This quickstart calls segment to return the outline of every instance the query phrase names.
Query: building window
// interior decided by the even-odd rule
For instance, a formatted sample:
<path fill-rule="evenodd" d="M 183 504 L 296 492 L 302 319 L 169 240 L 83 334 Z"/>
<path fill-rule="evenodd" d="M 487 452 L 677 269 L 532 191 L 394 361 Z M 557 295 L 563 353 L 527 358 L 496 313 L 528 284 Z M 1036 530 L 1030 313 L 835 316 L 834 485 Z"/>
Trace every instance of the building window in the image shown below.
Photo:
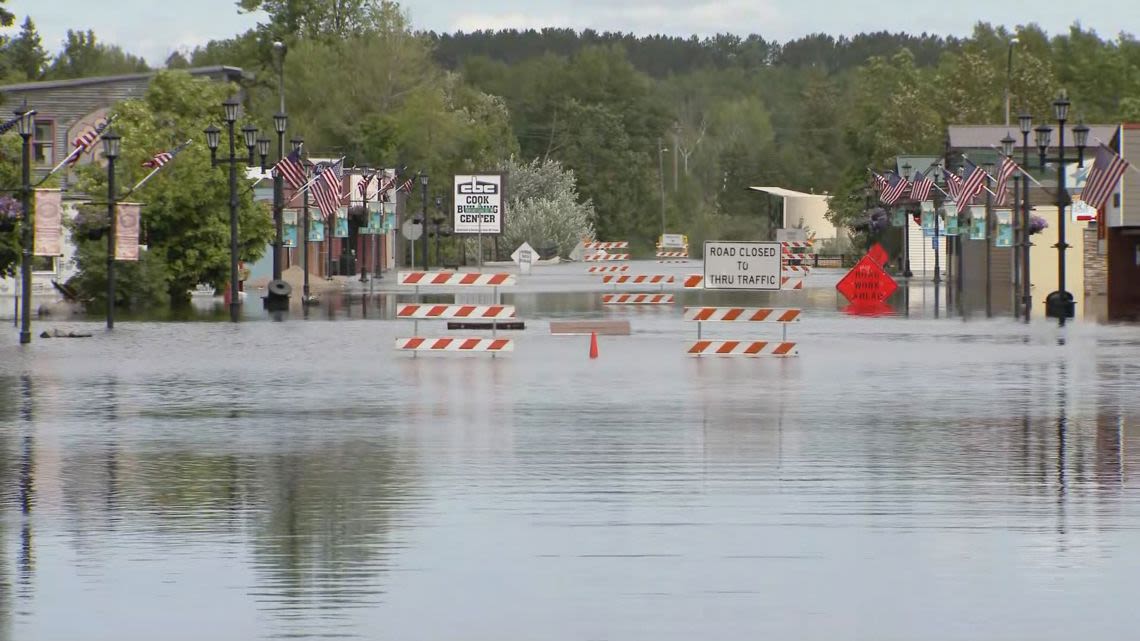
<path fill-rule="evenodd" d="M 38 166 L 52 166 L 54 159 L 53 149 L 54 147 L 54 125 L 52 121 L 36 120 L 32 151 L 34 164 Z"/>

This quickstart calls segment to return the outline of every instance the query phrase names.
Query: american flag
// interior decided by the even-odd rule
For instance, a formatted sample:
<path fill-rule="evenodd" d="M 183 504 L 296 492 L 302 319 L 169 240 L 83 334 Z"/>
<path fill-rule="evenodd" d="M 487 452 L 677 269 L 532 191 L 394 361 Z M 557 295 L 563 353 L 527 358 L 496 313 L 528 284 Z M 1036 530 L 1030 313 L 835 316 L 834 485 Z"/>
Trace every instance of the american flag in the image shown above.
<path fill-rule="evenodd" d="M 943 175 L 949 196 L 954 200 L 957 200 L 961 191 L 962 183 L 961 177 L 957 174 L 948 170 L 944 170 Z"/>
<path fill-rule="evenodd" d="M 957 199 L 957 208 L 959 214 L 964 213 L 970 205 L 972 200 L 985 188 L 988 175 L 983 168 L 978 166 L 968 159 L 965 159 L 963 166 L 968 175 L 961 185 Z"/>
<path fill-rule="evenodd" d="M 22 117 L 23 116 L 16 116 L 0 125 L 0 134 L 5 133 L 13 128 L 18 124 Z"/>
<path fill-rule="evenodd" d="M 383 199 L 384 195 L 394 186 L 397 180 L 396 176 L 394 175 L 390 177 L 381 175 L 378 181 L 377 193 L 376 194 L 378 200 Z"/>
<path fill-rule="evenodd" d="M 95 129 L 86 131 L 73 141 L 73 150 L 70 157 L 70 164 L 75 164 L 83 154 L 88 152 L 110 124 L 110 119 L 105 119 L 97 125 Z"/>
<path fill-rule="evenodd" d="M 414 185 L 416 179 L 416 175 L 407 179 L 404 183 L 400 185 L 399 190 L 404 192 L 410 194 Z"/>
<path fill-rule="evenodd" d="M 374 173 L 372 174 L 363 174 L 358 185 L 358 191 L 362 200 L 367 200 L 368 190 L 372 180 L 377 175 Z"/>
<path fill-rule="evenodd" d="M 1009 156 L 1003 156 L 998 171 L 996 190 L 996 204 L 1000 205 L 1004 205 L 1009 178 L 1018 170 L 1018 166 Z"/>
<path fill-rule="evenodd" d="M 168 163 L 180 152 L 186 147 L 188 143 L 182 143 L 170 151 L 159 152 L 149 159 L 142 162 L 143 167 L 156 169 L 161 167 Z"/>
<path fill-rule="evenodd" d="M 888 180 L 882 175 L 876 172 L 872 171 L 872 179 L 874 187 L 881 192 L 887 189 L 888 185 Z"/>
<path fill-rule="evenodd" d="M 301 188 L 305 183 L 305 170 L 300 157 L 299 150 L 294 150 L 275 164 L 272 169 L 277 174 L 281 175 L 290 185 L 295 190 Z"/>
<path fill-rule="evenodd" d="M 887 205 L 892 205 L 898 201 L 906 190 L 909 183 L 904 179 L 892 171 L 888 180 L 888 186 L 880 192 L 880 200 Z"/>
<path fill-rule="evenodd" d="M 1096 156 L 1081 195 L 1081 199 L 1097 210 L 1103 207 L 1112 193 L 1116 191 L 1118 183 L 1130 164 L 1107 147 L 1101 143 L 1098 148 Z"/>
<path fill-rule="evenodd" d="M 331 219 L 339 209 L 341 198 L 341 159 L 331 163 L 323 162 L 316 166 L 316 177 L 310 188 L 317 205 L 327 218 Z"/>
<path fill-rule="evenodd" d="M 915 177 L 911 189 L 911 199 L 919 202 L 929 200 L 930 194 L 935 182 L 923 172 L 919 171 Z"/>

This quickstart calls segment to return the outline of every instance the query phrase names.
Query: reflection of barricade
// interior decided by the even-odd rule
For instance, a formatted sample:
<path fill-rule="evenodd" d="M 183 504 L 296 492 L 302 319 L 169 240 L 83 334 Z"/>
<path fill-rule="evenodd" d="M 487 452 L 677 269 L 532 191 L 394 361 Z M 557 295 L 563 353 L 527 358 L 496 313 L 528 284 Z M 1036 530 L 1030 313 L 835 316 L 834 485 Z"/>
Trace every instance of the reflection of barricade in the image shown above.
<path fill-rule="evenodd" d="M 449 337 L 432 338 L 419 336 L 418 323 L 420 319 L 432 320 L 455 319 L 514 319 L 516 313 L 515 306 L 500 305 L 499 287 L 516 285 L 516 277 L 511 273 L 398 272 L 397 281 L 400 285 L 413 287 L 416 295 L 420 295 L 421 287 L 456 287 L 464 289 L 479 287 L 489 287 L 493 289 L 493 305 L 437 304 L 402 304 L 397 307 L 397 318 L 414 320 L 414 337 L 395 339 L 395 349 L 416 353 L 422 351 L 453 352 L 487 352 L 492 354 L 514 350 L 513 340 L 497 338 L 498 323 L 489 323 L 492 338 L 468 337 L 453 338 Z"/>
<path fill-rule="evenodd" d="M 600 273 L 623 272 L 629 271 L 630 267 L 629 265 L 604 265 L 602 266 L 592 266 L 588 267 L 588 273 Z"/>
<path fill-rule="evenodd" d="M 622 284 L 639 285 L 656 285 L 671 284 L 675 283 L 675 277 L 672 275 L 664 275 L 660 274 L 654 275 L 644 274 L 642 275 L 607 275 L 602 277 L 603 284 L 622 285 Z"/>
<path fill-rule="evenodd" d="M 646 305 L 673 304 L 675 299 L 673 294 L 604 294 L 602 298 L 603 304 L 610 305 Z"/>
<path fill-rule="evenodd" d="M 689 307 L 684 309 L 684 320 L 697 322 L 697 340 L 690 345 L 687 354 L 694 356 L 708 355 L 757 357 L 762 356 L 785 357 L 798 356 L 797 343 L 787 341 L 787 324 L 800 322 L 801 310 L 797 309 L 734 307 Z M 708 322 L 780 323 L 783 337 L 778 341 L 766 340 L 743 340 L 703 339 L 702 334 L 702 324 Z"/>
<path fill-rule="evenodd" d="M 626 253 L 618 254 L 611 254 L 603 252 L 598 254 L 585 255 L 582 259 L 586 262 L 597 262 L 620 261 L 625 261 L 630 260 L 630 254 Z"/>
<path fill-rule="evenodd" d="M 804 288 L 804 276 L 782 276 L 781 285 L 782 290 L 790 289 L 799 290 Z M 685 289 L 703 288 L 703 275 L 697 274 L 685 276 L 682 284 Z"/>

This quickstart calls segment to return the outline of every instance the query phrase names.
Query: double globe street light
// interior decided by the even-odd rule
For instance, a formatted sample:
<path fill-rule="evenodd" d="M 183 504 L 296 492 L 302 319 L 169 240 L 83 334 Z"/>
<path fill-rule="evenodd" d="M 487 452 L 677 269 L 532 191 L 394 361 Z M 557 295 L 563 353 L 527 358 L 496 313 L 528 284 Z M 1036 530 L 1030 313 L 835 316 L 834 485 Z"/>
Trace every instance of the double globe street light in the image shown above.
<path fill-rule="evenodd" d="M 229 169 L 230 213 L 230 251 L 231 255 L 230 268 L 230 314 L 232 322 L 239 322 L 240 306 L 238 279 L 238 212 L 237 165 L 243 163 L 250 167 L 258 165 L 255 161 L 255 147 L 260 157 L 260 168 L 264 171 L 269 149 L 269 139 L 258 138 L 258 130 L 255 126 L 248 124 L 242 127 L 242 133 L 248 153 L 247 157 L 236 157 L 235 126 L 238 117 L 239 103 L 234 97 L 223 102 L 224 117 L 228 134 L 229 156 L 225 158 L 217 158 L 217 149 L 220 143 L 220 130 L 212 124 L 204 131 L 210 151 L 212 167 L 227 164 Z"/>

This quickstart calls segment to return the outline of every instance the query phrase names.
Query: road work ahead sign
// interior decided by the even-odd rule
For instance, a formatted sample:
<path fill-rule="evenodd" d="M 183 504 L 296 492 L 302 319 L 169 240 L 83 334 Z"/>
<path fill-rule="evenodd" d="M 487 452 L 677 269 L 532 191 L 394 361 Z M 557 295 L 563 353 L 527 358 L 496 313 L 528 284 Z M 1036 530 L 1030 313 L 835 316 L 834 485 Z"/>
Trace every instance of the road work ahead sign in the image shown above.
<path fill-rule="evenodd" d="M 781 289 L 781 244 L 776 242 L 724 241 L 706 241 L 704 245 L 704 289 L 777 290 Z"/>
<path fill-rule="evenodd" d="M 454 199 L 455 211 L 453 229 L 456 234 L 501 234 L 503 225 L 505 194 L 503 174 L 482 174 L 478 175 L 454 175 Z"/>

